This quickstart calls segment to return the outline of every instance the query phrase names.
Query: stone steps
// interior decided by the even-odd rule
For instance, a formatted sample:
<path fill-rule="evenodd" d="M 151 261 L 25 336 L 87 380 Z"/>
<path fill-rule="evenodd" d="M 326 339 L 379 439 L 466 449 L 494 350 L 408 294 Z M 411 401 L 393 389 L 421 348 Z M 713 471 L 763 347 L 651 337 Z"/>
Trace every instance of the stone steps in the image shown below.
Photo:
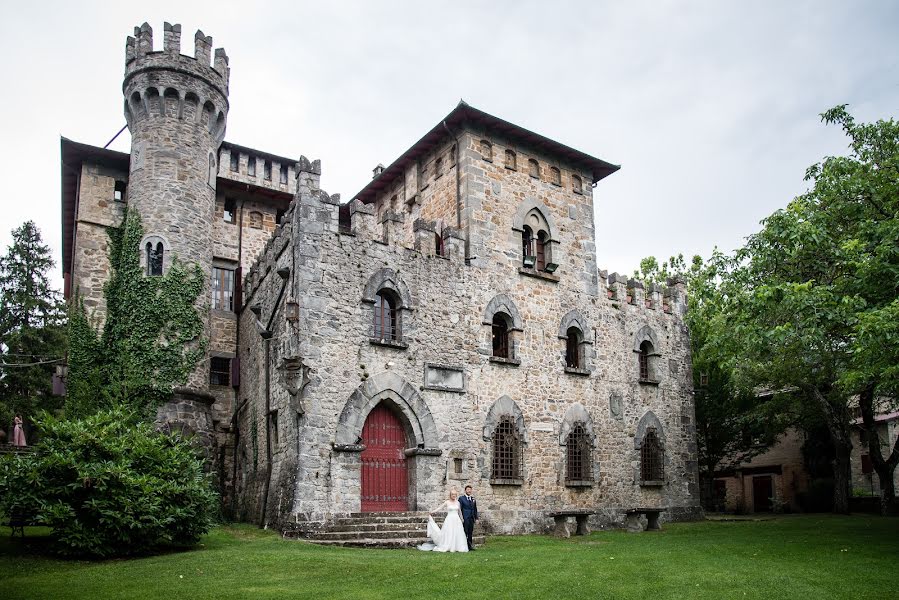
<path fill-rule="evenodd" d="M 284 539 L 301 539 L 321 545 L 345 547 L 388 548 L 405 548 L 417 546 L 428 541 L 426 534 L 428 512 L 380 512 L 378 513 L 352 513 L 348 516 L 338 518 L 332 523 L 317 529 L 300 530 L 288 530 L 283 533 Z M 485 537 L 477 530 L 474 539 L 476 545 L 484 545 Z"/>

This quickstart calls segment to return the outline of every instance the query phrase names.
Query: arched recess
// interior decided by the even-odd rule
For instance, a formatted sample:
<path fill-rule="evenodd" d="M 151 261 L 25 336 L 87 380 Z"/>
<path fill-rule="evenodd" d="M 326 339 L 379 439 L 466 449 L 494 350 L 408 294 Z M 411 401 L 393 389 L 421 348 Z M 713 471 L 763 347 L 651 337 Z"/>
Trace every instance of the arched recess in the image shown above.
<path fill-rule="evenodd" d="M 339 417 L 334 442 L 335 449 L 352 448 L 359 443 L 364 423 L 371 410 L 381 402 L 387 403 L 400 415 L 404 425 L 407 429 L 407 436 L 413 448 L 429 450 L 429 454 L 439 454 L 438 445 L 438 433 L 434 419 L 427 405 L 416 389 L 400 376 L 390 372 L 383 372 L 369 378 L 353 392 L 347 401 Z"/>
<path fill-rule="evenodd" d="M 400 308 L 407 310 L 413 310 L 412 302 L 412 298 L 406 285 L 393 269 L 384 267 L 380 269 L 371 276 L 364 287 L 362 301 L 373 304 L 375 303 L 377 292 L 384 290 L 391 290 L 400 300 Z"/>
<path fill-rule="evenodd" d="M 525 420 L 523 414 L 515 401 L 508 396 L 504 395 L 498 399 L 493 403 L 488 411 L 483 428 L 483 439 L 486 441 L 492 441 L 497 426 L 503 417 L 511 417 L 514 422 L 522 443 L 527 444 L 528 440 Z"/>
<path fill-rule="evenodd" d="M 638 373 L 638 377 L 641 383 L 658 384 L 662 378 L 662 365 L 660 361 L 661 354 L 659 345 L 656 334 L 648 325 L 644 325 L 635 333 L 633 349 L 637 357 L 636 361 L 636 366 Z"/>
<path fill-rule="evenodd" d="M 660 440 L 664 446 L 665 437 L 664 430 L 660 421 L 656 415 L 651 411 L 647 411 L 643 416 L 638 423 L 634 439 L 635 443 L 635 449 L 640 449 L 644 437 L 648 428 L 655 428 Z"/>
<path fill-rule="evenodd" d="M 586 320 L 577 309 L 572 309 L 562 317 L 560 324 L 558 335 L 559 338 L 563 339 L 567 338 L 567 332 L 570 327 L 575 327 L 579 329 L 585 337 L 585 343 L 593 343 L 586 340 L 588 328 Z"/>
<path fill-rule="evenodd" d="M 649 325 L 643 325 L 636 333 L 634 337 L 633 349 L 635 352 L 639 352 L 644 341 L 649 341 L 652 345 L 654 350 L 657 354 L 659 350 L 659 345 L 656 334 Z"/>
<path fill-rule="evenodd" d="M 141 273 L 148 274 L 148 255 L 145 249 L 149 243 L 155 250 L 161 242 L 163 251 L 162 260 L 162 271 L 160 274 L 167 272 L 170 265 L 169 253 L 171 247 L 166 237 L 158 234 L 147 234 L 141 240 L 139 247 Z"/>
<path fill-rule="evenodd" d="M 511 319 L 511 329 L 514 331 L 523 331 L 523 322 L 519 312 L 513 301 L 506 294 L 498 294 L 489 301 L 485 311 L 482 323 L 486 325 L 492 325 L 494 317 L 497 313 L 506 313 Z"/>
<path fill-rule="evenodd" d="M 558 333 L 559 339 L 565 340 L 564 357 L 568 368 L 572 368 L 568 357 L 570 341 L 573 345 L 571 351 L 577 353 L 577 371 L 589 372 L 591 369 L 593 354 L 589 347 L 594 343 L 588 334 L 589 330 L 586 319 L 577 309 L 572 309 L 562 317 Z M 569 340 L 569 333 L 573 329 L 577 330 L 578 334 L 575 340 Z"/>
<path fill-rule="evenodd" d="M 518 232 L 522 232 L 527 222 L 527 217 L 533 211 L 537 211 L 545 222 L 549 230 L 550 242 L 556 242 L 555 238 L 557 231 L 556 225 L 553 218 L 550 210 L 541 202 L 535 198 L 526 198 L 519 206 L 513 218 L 513 222 L 512 229 Z"/>
<path fill-rule="evenodd" d="M 580 403 L 573 403 L 566 411 L 561 424 L 559 439 L 559 443 L 562 447 L 566 445 L 569 434 L 576 424 L 580 423 L 584 428 L 591 446 L 595 446 L 596 442 L 596 436 L 591 417 L 584 406 Z"/>

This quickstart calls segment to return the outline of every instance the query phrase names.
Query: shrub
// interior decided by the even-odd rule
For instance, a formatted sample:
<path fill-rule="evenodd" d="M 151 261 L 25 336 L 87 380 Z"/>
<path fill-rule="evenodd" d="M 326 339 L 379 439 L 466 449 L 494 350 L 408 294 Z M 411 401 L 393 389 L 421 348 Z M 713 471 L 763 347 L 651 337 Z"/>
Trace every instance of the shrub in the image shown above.
<path fill-rule="evenodd" d="M 112 409 L 78 420 L 59 420 L 44 413 L 39 423 L 43 435 L 40 450 L 30 455 L 9 456 L 0 462 L 0 511 L 26 515 L 29 519 L 50 527 L 55 549 L 62 555 L 104 557 L 144 553 L 163 544 L 192 545 L 210 528 L 218 500 L 196 449 L 188 442 L 154 430 L 147 423 L 133 424 L 132 416 L 120 409 Z"/>

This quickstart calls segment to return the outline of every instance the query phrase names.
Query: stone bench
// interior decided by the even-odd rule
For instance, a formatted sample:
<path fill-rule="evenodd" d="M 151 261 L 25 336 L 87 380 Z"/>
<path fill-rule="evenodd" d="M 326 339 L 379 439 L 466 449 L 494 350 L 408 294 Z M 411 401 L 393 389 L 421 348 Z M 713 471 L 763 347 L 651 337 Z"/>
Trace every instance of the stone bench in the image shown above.
<path fill-rule="evenodd" d="M 586 535 L 590 533 L 587 521 L 589 516 L 595 514 L 595 511 L 590 509 L 572 509 L 566 510 L 549 511 L 544 514 L 549 517 L 553 517 L 555 524 L 553 535 L 560 537 L 566 538 L 570 537 L 570 532 L 568 528 L 568 518 L 573 516 L 576 520 L 576 528 L 575 535 Z"/>
<path fill-rule="evenodd" d="M 639 519 L 640 515 L 645 515 L 647 519 L 646 531 L 660 531 L 661 527 L 659 521 L 659 517 L 661 513 L 668 509 L 664 507 L 657 507 L 651 508 L 646 507 L 642 508 L 633 508 L 625 510 L 625 523 L 628 531 L 632 533 L 636 533 L 644 531 Z"/>

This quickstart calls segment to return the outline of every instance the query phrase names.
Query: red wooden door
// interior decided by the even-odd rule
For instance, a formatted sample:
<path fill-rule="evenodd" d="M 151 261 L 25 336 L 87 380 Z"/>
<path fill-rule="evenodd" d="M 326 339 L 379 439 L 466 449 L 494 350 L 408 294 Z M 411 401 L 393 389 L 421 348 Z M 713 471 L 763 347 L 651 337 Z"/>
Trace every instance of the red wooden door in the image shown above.
<path fill-rule="evenodd" d="M 362 431 L 362 442 L 367 448 L 361 453 L 362 469 L 362 489 L 361 512 L 397 511 L 408 511 L 408 483 L 407 462 L 404 452 L 406 445 L 405 435 L 401 422 L 393 412 L 383 404 L 379 404 L 368 415 Z"/>

